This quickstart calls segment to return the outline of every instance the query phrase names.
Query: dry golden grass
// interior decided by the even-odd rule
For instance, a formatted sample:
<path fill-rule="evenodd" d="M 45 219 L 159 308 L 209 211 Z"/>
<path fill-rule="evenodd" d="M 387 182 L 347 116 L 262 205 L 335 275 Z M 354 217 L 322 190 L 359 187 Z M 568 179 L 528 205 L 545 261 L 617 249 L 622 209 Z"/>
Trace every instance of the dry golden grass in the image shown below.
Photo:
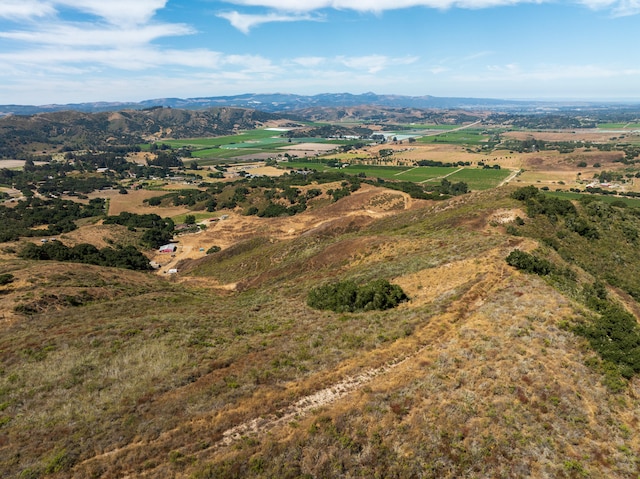
<path fill-rule="evenodd" d="M 58 289 L 69 293 L 84 289 L 97 295 L 92 303 L 76 308 L 65 307 L 0 325 L 1 403 L 0 472 L 8 477 L 56 476 L 61 477 L 398 477 L 632 477 L 638 474 L 639 439 L 633 433 L 640 420 L 640 382 L 634 378 L 627 391 L 613 395 L 602 384 L 602 375 L 585 364 L 594 356 L 585 343 L 560 325 L 586 313 L 540 278 L 524 275 L 507 266 L 504 259 L 513 248 L 535 249 L 534 241 L 504 235 L 509 219 L 521 214 L 520 206 L 503 192 L 484 192 L 438 203 L 406 203 L 402 196 L 387 197 L 380 190 L 364 188 L 361 193 L 294 218 L 244 224 L 236 217 L 217 233 L 232 245 L 255 236 L 267 237 L 257 248 L 236 246 L 198 262 L 181 283 L 166 282 L 155 276 L 80 266 L 67 267 L 18 262 L 10 266 L 19 279 L 1 299 L 36 298 Z M 348 278 L 367 280 L 380 276 L 401 285 L 411 299 L 394 310 L 351 314 L 314 311 L 306 305 L 306 291 L 319 282 Z M 221 291 L 219 278 L 234 278 L 245 285 L 237 291 Z"/>
<path fill-rule="evenodd" d="M 130 191 L 125 195 L 119 194 L 116 190 L 108 192 L 101 192 L 94 194 L 99 197 L 107 197 L 109 200 L 109 215 L 117 215 L 123 212 L 127 212 L 141 214 L 155 213 L 165 217 L 170 217 L 188 213 L 188 209 L 184 207 L 170 207 L 159 209 L 150 206 L 142 201 L 143 200 L 162 195 L 161 191 L 140 190 L 134 191 Z"/>
<path fill-rule="evenodd" d="M 554 142 L 573 141 L 588 141 L 600 143 L 605 143 L 609 141 L 612 136 L 618 136 L 618 134 L 597 129 L 577 129 L 570 131 L 511 131 L 501 134 L 506 138 L 512 138 L 520 140 L 537 139 Z"/>

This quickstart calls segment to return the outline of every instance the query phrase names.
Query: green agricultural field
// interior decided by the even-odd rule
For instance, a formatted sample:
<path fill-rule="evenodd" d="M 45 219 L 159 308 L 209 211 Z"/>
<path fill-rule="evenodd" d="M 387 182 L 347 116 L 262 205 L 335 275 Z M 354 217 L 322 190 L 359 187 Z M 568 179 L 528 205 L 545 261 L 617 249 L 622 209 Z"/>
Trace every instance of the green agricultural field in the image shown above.
<path fill-rule="evenodd" d="M 217 146 L 236 144 L 241 144 L 247 142 L 254 142 L 274 137 L 279 138 L 279 132 L 270 130 L 253 130 L 235 135 L 231 135 L 211 138 L 200 138 L 177 140 L 165 140 L 161 142 L 176 148 L 188 146 L 199 148 L 211 148 Z M 287 141 L 281 139 L 280 141 Z"/>
<path fill-rule="evenodd" d="M 471 168 L 449 167 L 410 167 L 359 165 L 352 165 L 341 170 L 347 174 L 356 175 L 362 173 L 368 177 L 402 181 L 409 181 L 418 183 L 432 181 L 436 182 L 445 177 L 451 182 L 466 182 L 471 190 L 485 190 L 495 187 L 510 174 L 510 170 L 502 170 Z M 287 162 L 282 164 L 292 168 L 307 168 L 321 171 L 336 170 L 321 162 L 299 162 Z"/>
<path fill-rule="evenodd" d="M 447 177 L 448 180 L 454 182 L 465 182 L 471 190 L 486 190 L 496 187 L 511 174 L 511 170 L 503 169 L 497 170 L 493 169 L 465 168 Z"/>
<path fill-rule="evenodd" d="M 444 125 L 422 124 L 412 124 L 407 127 L 413 130 L 452 130 L 460 127 L 462 125 Z"/>
<path fill-rule="evenodd" d="M 336 170 L 336 168 L 329 167 L 327 164 L 319 160 L 317 161 L 288 161 L 281 164 L 283 166 L 287 168 L 298 169 L 311 169 L 322 172 L 327 171 Z"/>
<path fill-rule="evenodd" d="M 640 129 L 640 123 L 625 123 L 619 122 L 621 123 L 603 123 L 596 125 L 600 129 L 614 129 L 618 130 L 623 129 Z"/>
<path fill-rule="evenodd" d="M 271 130 L 255 130 L 233 135 L 210 138 L 199 138 L 176 140 L 166 140 L 162 142 L 174 148 L 188 147 L 192 149 L 192 157 L 196 159 L 224 159 L 273 151 L 283 147 L 295 145 L 297 143 L 306 143 L 310 142 L 326 144 L 345 145 L 355 142 L 351 140 L 330 140 L 318 138 L 294 138 L 290 139 L 281 137 L 280 132 Z M 144 151 L 149 151 L 149 145 L 140 145 Z"/>
<path fill-rule="evenodd" d="M 361 153 L 354 153 L 348 152 L 346 153 L 338 153 L 323 155 L 323 159 L 338 160 L 342 161 L 347 162 L 354 160 L 366 160 L 370 158 L 366 154 L 364 155 Z"/>
<path fill-rule="evenodd" d="M 460 145 L 471 145 L 476 146 L 488 141 L 489 137 L 488 135 L 482 133 L 483 130 L 471 129 L 472 128 L 435 135 L 421 137 L 416 140 L 421 143 L 442 143 Z"/>
<path fill-rule="evenodd" d="M 264 150 L 258 149 L 238 149 L 212 148 L 207 149 L 192 151 L 192 158 L 197 159 L 200 165 L 215 164 L 215 162 L 208 162 L 205 160 L 226 159 L 235 158 L 235 157 L 260 153 Z M 202 159 L 206 161 L 199 161 Z"/>
<path fill-rule="evenodd" d="M 404 167 L 388 166 L 358 165 L 351 165 L 340 170 L 346 174 L 355 175 L 362 173 L 368 177 L 371 177 L 387 179 L 404 179 L 399 176 L 411 168 Z M 313 169 L 319 171 L 338 171 L 338 169 L 327 166 L 326 163 L 306 161 L 288 161 L 282 165 L 291 168 L 304 168 Z"/>
<path fill-rule="evenodd" d="M 387 166 L 359 165 L 351 165 L 341 170 L 344 172 L 351 175 L 357 175 L 361 173 L 369 177 L 389 179 L 400 179 L 399 175 L 400 175 L 409 169 L 405 167 Z"/>
<path fill-rule="evenodd" d="M 414 167 L 412 168 L 408 168 L 402 173 L 395 175 L 390 179 L 395 179 L 405 181 L 418 182 L 416 183 L 431 181 L 436 181 L 457 171 L 460 168 L 454 167 Z"/>

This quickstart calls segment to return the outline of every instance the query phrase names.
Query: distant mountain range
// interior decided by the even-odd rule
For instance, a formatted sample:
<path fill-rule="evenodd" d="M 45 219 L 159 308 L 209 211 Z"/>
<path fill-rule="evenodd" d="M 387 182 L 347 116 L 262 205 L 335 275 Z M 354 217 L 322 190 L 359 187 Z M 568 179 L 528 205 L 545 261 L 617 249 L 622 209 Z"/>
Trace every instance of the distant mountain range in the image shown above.
<path fill-rule="evenodd" d="M 117 111 L 128 109 L 144 109 L 158 106 L 192 110 L 216 107 L 231 107 L 248 108 L 275 113 L 281 113 L 316 107 L 351 107 L 365 105 L 394 108 L 453 109 L 477 109 L 519 111 L 552 110 L 581 107 L 593 108 L 604 103 L 587 102 L 518 101 L 480 98 L 463 98 L 424 96 L 380 95 L 373 93 L 356 94 L 344 93 L 327 93 L 310 96 L 291 94 L 254 94 L 249 93 L 241 95 L 193 98 L 168 98 L 154 99 L 137 102 L 95 102 L 70 104 L 34 105 L 0 105 L 0 115 L 29 115 L 39 113 L 72 110 L 86 112 Z"/>

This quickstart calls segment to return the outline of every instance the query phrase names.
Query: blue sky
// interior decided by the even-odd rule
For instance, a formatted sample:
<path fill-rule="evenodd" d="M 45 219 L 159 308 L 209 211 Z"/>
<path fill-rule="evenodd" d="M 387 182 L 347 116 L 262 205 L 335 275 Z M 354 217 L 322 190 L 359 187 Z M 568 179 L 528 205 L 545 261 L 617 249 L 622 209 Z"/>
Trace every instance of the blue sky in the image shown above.
<path fill-rule="evenodd" d="M 311 94 L 340 92 L 520 99 L 587 99 L 640 100 L 640 49 L 637 45 L 640 22 L 640 0 L 521 1 L 517 0 L 231 0 L 226 2 L 205 0 L 0 0 L 0 104 L 41 104 L 98 101 L 132 101 L 168 97 L 184 98 L 252 93 L 284 93 Z"/>

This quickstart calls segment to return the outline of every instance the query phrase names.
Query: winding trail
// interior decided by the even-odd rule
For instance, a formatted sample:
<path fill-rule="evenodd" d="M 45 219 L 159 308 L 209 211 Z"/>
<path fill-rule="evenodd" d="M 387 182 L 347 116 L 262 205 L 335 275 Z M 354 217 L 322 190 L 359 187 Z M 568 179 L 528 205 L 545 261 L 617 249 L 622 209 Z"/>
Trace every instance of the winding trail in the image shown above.
<path fill-rule="evenodd" d="M 217 444 L 217 448 L 229 446 L 246 435 L 252 433 L 260 433 L 290 422 L 296 417 L 304 415 L 312 410 L 334 402 L 355 391 L 378 376 L 390 371 L 411 359 L 428 347 L 424 346 L 411 355 L 393 360 L 378 368 L 368 370 L 356 375 L 350 376 L 335 384 L 300 399 L 277 414 L 272 414 L 266 417 L 255 418 L 232 428 L 224 432 L 222 440 Z"/>

